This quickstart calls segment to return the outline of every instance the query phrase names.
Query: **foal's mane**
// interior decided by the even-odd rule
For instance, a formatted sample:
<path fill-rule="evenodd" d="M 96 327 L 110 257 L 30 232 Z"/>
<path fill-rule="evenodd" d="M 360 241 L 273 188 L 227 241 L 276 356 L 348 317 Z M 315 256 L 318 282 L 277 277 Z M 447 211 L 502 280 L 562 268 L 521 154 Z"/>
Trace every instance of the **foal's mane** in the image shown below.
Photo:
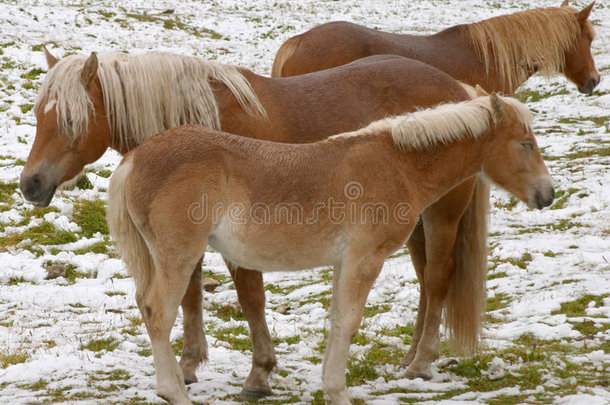
<path fill-rule="evenodd" d="M 541 8 L 523 11 L 508 15 L 499 16 L 471 24 L 463 25 L 459 28 L 469 36 L 477 54 L 484 60 L 487 72 L 492 68 L 492 55 L 502 80 L 506 80 L 511 88 L 517 87 L 528 78 L 533 68 L 537 68 L 547 77 L 563 70 L 565 62 L 565 53 L 571 50 L 582 30 L 577 18 L 578 10 L 572 7 L 563 6 L 557 7 Z M 587 21 L 589 32 L 594 35 L 593 26 Z"/>
<path fill-rule="evenodd" d="M 201 124 L 220 130 L 220 116 L 211 81 L 221 82 L 230 89 L 244 109 L 253 116 L 266 117 L 266 113 L 249 83 L 235 66 L 205 61 L 198 58 L 164 53 L 148 53 L 134 56 L 120 53 L 98 55 L 98 74 L 101 84 L 106 112 L 114 138 L 122 146 L 137 145 L 158 132 L 183 124 Z M 46 113 L 51 108 L 56 107 L 59 126 L 67 136 L 74 140 L 81 134 L 81 130 L 87 127 L 89 110 L 93 105 L 88 93 L 79 78 L 86 59 L 83 55 L 72 55 L 61 60 L 51 69 L 42 85 L 35 109 L 44 107 Z"/>
<path fill-rule="evenodd" d="M 390 132 L 394 143 L 400 148 L 406 150 L 423 150 L 441 144 L 446 144 L 469 138 L 477 138 L 489 129 L 491 124 L 496 121 L 496 116 L 489 96 L 482 96 L 471 100 L 452 104 L 443 104 L 433 108 L 427 109 L 404 115 L 384 119 L 373 123 L 357 131 L 335 136 L 337 137 L 367 135 Z M 527 107 L 514 98 L 497 96 L 500 100 L 514 110 L 520 123 L 524 126 L 530 128 L 533 116 Z"/>

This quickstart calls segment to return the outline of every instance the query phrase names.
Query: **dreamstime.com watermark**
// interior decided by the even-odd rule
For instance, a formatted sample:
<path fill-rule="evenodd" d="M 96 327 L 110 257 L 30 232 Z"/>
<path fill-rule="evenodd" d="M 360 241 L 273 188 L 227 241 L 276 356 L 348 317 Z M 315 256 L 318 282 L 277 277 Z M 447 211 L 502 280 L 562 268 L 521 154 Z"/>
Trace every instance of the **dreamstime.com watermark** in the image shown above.
<path fill-rule="evenodd" d="M 211 205 L 207 194 L 203 194 L 200 201 L 192 203 L 188 208 L 188 219 L 197 225 L 209 220 L 216 224 L 221 219 L 233 224 L 282 225 L 311 225 L 324 220 L 334 224 L 377 224 L 386 225 L 390 223 L 409 224 L 412 207 L 409 203 L 401 202 L 390 205 L 384 202 L 361 201 L 364 195 L 364 189 L 361 183 L 353 181 L 346 184 L 343 190 L 343 198 L 336 198 L 330 197 L 325 200 L 304 204 L 297 202 L 281 202 L 273 205 L 260 202 L 255 202 L 249 205 L 239 202 L 217 202 Z"/>

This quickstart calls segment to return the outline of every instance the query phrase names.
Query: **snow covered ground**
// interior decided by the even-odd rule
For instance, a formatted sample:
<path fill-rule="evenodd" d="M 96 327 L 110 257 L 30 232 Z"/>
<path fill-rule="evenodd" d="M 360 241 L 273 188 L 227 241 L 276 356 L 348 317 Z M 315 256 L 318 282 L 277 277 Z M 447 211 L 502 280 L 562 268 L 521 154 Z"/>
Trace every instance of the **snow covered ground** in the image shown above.
<path fill-rule="evenodd" d="M 170 51 L 248 67 L 268 75 L 276 50 L 285 39 L 329 20 L 348 20 L 392 32 L 433 33 L 446 27 L 539 6 L 557 6 L 561 1 L 433 0 L 304 1 L 292 0 L 157 1 L 153 6 L 143 1 L 0 1 L 0 204 L 0 403 L 157 403 L 149 341 L 135 305 L 133 285 L 96 215 L 102 214 L 109 174 L 121 158 L 111 151 L 87 169 L 87 179 L 78 188 L 58 194 L 49 210 L 36 210 L 25 202 L 15 186 L 34 138 L 36 120 L 31 110 L 47 66 L 39 45 L 46 43 L 59 58 L 69 53 Z M 365 320 L 351 352 L 350 392 L 357 401 L 375 404 L 410 402 L 427 403 L 515 403 L 610 404 L 610 123 L 610 81 L 605 77 L 610 69 L 610 5 L 598 1 L 591 18 L 598 33 L 592 49 L 603 80 L 592 96 L 580 95 L 573 84 L 558 76 L 548 81 L 536 75 L 517 94 L 535 111 L 535 130 L 560 194 L 553 208 L 533 212 L 501 191 L 493 190 L 490 235 L 489 309 L 481 352 L 477 357 L 452 359 L 446 351 L 434 367 L 433 381 L 409 380 L 395 364 L 406 351 L 416 314 L 419 288 L 408 254 L 388 260 L 369 298 Z M 278 351 L 278 367 L 271 380 L 275 403 L 320 403 L 321 363 L 330 286 L 328 269 L 267 275 L 267 316 Z M 192 399 L 198 403 L 230 404 L 238 401 L 237 396 L 251 366 L 246 324 L 236 306 L 236 295 L 219 254 L 206 254 L 205 274 L 222 282 L 214 293 L 205 293 L 205 317 L 208 324 L 210 362 L 198 371 L 199 382 L 188 387 Z M 68 268 L 66 277 L 45 279 L 51 263 Z M 171 337 L 180 346 L 182 333 L 180 318 Z"/>

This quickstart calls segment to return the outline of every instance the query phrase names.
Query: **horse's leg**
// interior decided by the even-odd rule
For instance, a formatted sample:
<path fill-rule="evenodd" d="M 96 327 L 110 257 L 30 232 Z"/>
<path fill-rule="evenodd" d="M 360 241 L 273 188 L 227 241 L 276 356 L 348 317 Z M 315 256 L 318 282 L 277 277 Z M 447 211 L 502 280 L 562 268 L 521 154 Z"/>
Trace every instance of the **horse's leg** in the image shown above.
<path fill-rule="evenodd" d="M 262 273 L 258 271 L 249 270 L 236 266 L 225 260 L 234 282 L 241 308 L 249 325 L 253 346 L 252 368 L 242 390 L 240 396 L 245 399 L 256 399 L 272 394 L 268 381 L 269 374 L 276 365 L 276 360 L 274 348 L 265 318 L 265 296 Z"/>
<path fill-rule="evenodd" d="M 183 343 L 183 353 L 180 361 L 180 365 L 184 375 L 184 383 L 190 384 L 198 381 L 195 373 L 198 367 L 202 362 L 207 361 L 207 342 L 205 334 L 202 313 L 202 279 L 201 270 L 203 257 L 197 264 L 193 272 L 185 295 L 182 300 L 184 336 Z"/>
<path fill-rule="evenodd" d="M 190 263 L 180 266 L 169 259 L 155 264 L 155 270 L 146 293 L 138 297 L 138 305 L 142 314 L 151 342 L 157 383 L 157 394 L 171 404 L 191 404 L 184 383 L 184 377 L 181 369 L 177 362 L 170 343 L 170 333 L 177 315 L 178 307 L 183 299 L 192 276 L 194 263 Z"/>
<path fill-rule="evenodd" d="M 416 354 L 407 371 L 411 376 L 431 379 L 431 363 L 438 358 L 440 351 L 439 329 L 444 301 L 448 291 L 455 264 L 454 248 L 460 220 L 466 209 L 471 199 L 476 177 L 466 181 L 448 193 L 435 203 L 427 208 L 422 215 L 425 237 L 426 264 L 424 271 L 424 282 L 422 287 L 426 294 L 425 315 L 422 332 L 419 337 Z"/>
<path fill-rule="evenodd" d="M 370 290 L 382 267 L 385 255 L 378 252 L 374 252 L 365 256 L 361 253 L 348 256 L 342 262 L 340 266 L 336 267 L 333 276 L 333 290 L 330 311 L 330 330 L 323 365 L 323 390 L 326 397 L 334 404 L 352 404 L 346 387 L 345 374 L 350 345 L 352 340 L 356 333 L 361 322 L 367 297 Z M 367 248 L 363 246 L 359 251 L 367 253 Z"/>
<path fill-rule="evenodd" d="M 413 333 L 411 344 L 407 353 L 401 361 L 399 366 L 404 367 L 409 365 L 415 357 L 419 341 L 423 331 L 426 312 L 426 304 L 427 304 L 424 272 L 426 264 L 425 235 L 423 225 L 421 218 L 409 238 L 407 244 L 413 265 L 415 269 L 418 280 L 420 284 L 420 290 L 419 303 L 416 321 Z"/>

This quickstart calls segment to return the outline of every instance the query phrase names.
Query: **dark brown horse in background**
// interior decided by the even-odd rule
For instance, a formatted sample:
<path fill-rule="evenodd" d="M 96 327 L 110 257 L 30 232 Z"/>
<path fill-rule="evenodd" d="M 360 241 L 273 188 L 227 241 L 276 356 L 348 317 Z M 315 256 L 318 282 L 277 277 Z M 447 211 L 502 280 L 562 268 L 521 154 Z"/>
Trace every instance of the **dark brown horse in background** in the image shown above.
<path fill-rule="evenodd" d="M 59 61 L 47 52 L 50 69 L 42 85 L 35 109 L 37 120 L 36 138 L 21 176 L 20 188 L 27 199 L 40 206 L 49 204 L 58 185 L 77 175 L 85 165 L 97 160 L 109 147 L 124 153 L 162 130 L 188 123 L 198 123 L 248 137 L 288 143 L 306 143 L 323 139 L 331 135 L 357 129 L 379 119 L 446 102 L 469 100 L 472 95 L 454 79 L 434 67 L 398 56 L 374 56 L 330 70 L 291 78 L 272 79 L 257 75 L 248 70 L 177 55 L 152 53 L 133 56 L 122 54 L 92 56 L 73 55 Z M 486 266 L 485 227 L 476 225 L 485 221 L 487 194 L 478 190 L 487 187 L 474 176 L 426 209 L 422 217 L 427 239 L 419 235 L 408 242 L 417 268 L 428 267 L 422 311 L 426 313 L 426 329 L 421 321 L 409 353 L 411 364 L 408 369 L 415 375 L 429 376 L 431 363 L 439 354 L 438 330 L 442 306 L 452 271 L 452 290 L 463 291 L 459 307 L 469 315 L 459 319 L 468 326 L 454 333 L 472 346 L 476 343 L 485 294 L 484 285 Z M 254 398 L 269 394 L 268 376 L 276 361 L 273 345 L 265 319 L 265 298 L 261 273 L 240 268 L 227 262 L 253 339 L 253 366 L 244 388 L 243 397 Z M 190 284 L 182 302 L 184 325 L 184 349 L 180 364 L 186 382 L 196 382 L 195 370 L 208 354 L 203 328 L 200 263 L 193 270 Z M 465 280 L 459 279 L 460 269 L 468 269 Z"/>
<path fill-rule="evenodd" d="M 540 8 L 497 17 L 471 24 L 457 25 L 432 35 L 423 36 L 386 33 L 347 22 L 332 22 L 320 25 L 304 33 L 288 39 L 277 52 L 272 69 L 272 77 L 287 77 L 335 67 L 373 54 L 395 54 L 423 61 L 442 70 L 458 80 L 473 86 L 478 84 L 488 91 L 501 91 L 509 95 L 534 73 L 541 70 L 546 76 L 560 72 L 578 86 L 580 93 L 591 93 L 600 80 L 591 53 L 591 43 L 594 38 L 594 31 L 588 20 L 594 2 L 581 11 L 569 6 L 567 0 L 560 7 Z"/>

